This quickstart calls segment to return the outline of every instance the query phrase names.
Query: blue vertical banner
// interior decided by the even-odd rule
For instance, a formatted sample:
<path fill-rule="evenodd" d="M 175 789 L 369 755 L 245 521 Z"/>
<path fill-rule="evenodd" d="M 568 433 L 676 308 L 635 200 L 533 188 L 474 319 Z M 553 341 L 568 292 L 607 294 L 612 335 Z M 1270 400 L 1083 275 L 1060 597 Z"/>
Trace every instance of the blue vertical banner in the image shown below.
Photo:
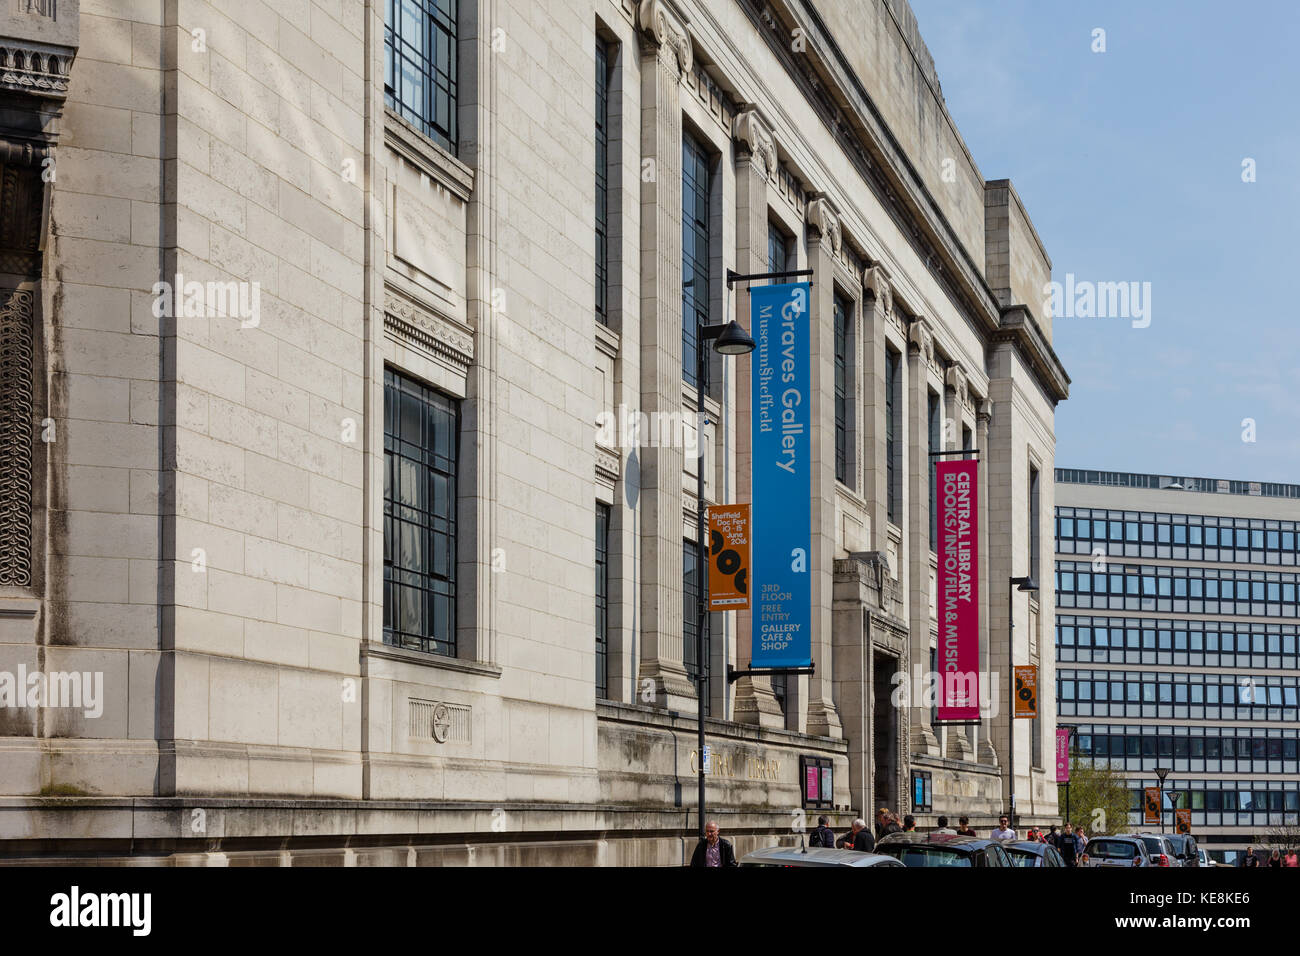
<path fill-rule="evenodd" d="M 804 282 L 750 288 L 751 331 L 756 343 L 751 362 L 752 541 L 751 606 L 752 666 L 757 667 L 808 667 L 811 663 L 811 520 L 812 488 L 811 444 L 812 384 L 810 349 L 810 283 Z"/>

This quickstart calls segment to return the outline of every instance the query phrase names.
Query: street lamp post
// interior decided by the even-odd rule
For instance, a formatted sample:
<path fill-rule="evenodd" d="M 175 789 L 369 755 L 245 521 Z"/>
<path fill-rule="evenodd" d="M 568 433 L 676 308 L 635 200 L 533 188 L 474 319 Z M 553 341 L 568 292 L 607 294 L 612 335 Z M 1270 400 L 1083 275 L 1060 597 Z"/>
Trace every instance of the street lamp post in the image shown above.
<path fill-rule="evenodd" d="M 1067 768 L 1067 777 L 1065 783 L 1065 791 L 1066 801 L 1064 818 L 1067 823 L 1071 820 L 1070 807 L 1070 790 L 1073 740 L 1078 730 L 1077 726 L 1058 724 L 1060 728 L 1067 730 L 1067 752 L 1066 756 Z"/>
<path fill-rule="evenodd" d="M 754 339 L 733 319 L 726 323 L 700 326 L 697 347 L 697 404 L 698 420 L 696 437 L 698 454 L 697 467 L 697 571 L 696 688 L 697 692 L 698 816 L 699 837 L 703 840 L 706 820 L 705 719 L 706 698 L 704 637 L 708 598 L 706 585 L 708 558 L 708 545 L 705 532 L 705 507 L 704 488 L 705 448 L 703 439 L 705 379 L 707 374 L 706 341 L 713 341 L 713 350 L 722 355 L 749 354 L 755 347 Z"/>
<path fill-rule="evenodd" d="M 1165 780 L 1170 771 L 1169 768 L 1158 767 L 1154 770 L 1157 775 L 1159 792 L 1158 797 L 1159 817 L 1159 821 L 1161 836 L 1164 832 L 1163 803 L 1163 788 Z"/>
<path fill-rule="evenodd" d="M 1007 677 L 1010 690 L 1010 709 L 1008 715 L 1008 757 L 1009 779 L 1008 783 L 1010 828 L 1015 830 L 1017 826 L 1016 814 L 1014 728 L 1016 702 L 1014 672 L 1014 633 L 1013 588 L 1023 592 L 1035 592 L 1039 589 L 1031 576 L 1013 577 L 1009 577 L 1008 597 L 1008 668 Z"/>

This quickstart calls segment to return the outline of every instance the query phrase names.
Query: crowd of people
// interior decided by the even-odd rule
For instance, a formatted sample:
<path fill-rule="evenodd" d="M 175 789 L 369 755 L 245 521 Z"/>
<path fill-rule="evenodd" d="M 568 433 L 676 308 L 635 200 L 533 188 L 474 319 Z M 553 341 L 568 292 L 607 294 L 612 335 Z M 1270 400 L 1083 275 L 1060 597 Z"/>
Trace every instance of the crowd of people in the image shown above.
<path fill-rule="evenodd" d="M 1270 853 L 1265 850 L 1267 855 L 1263 860 L 1252 846 L 1243 856 L 1240 865 L 1244 867 L 1269 867 L 1276 868 L 1300 866 L 1300 859 L 1298 859 L 1297 853 L 1293 848 L 1284 854 L 1277 848 L 1272 849 Z"/>

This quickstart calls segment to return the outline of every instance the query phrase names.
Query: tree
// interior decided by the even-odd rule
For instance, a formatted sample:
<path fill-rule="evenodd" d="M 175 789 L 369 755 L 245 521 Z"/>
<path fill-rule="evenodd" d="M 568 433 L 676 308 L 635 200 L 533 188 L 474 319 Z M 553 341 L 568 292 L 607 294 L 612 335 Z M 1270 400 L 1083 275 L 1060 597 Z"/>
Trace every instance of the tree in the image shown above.
<path fill-rule="evenodd" d="M 1262 842 L 1263 847 L 1270 851 L 1275 848 L 1279 850 L 1283 857 L 1293 853 L 1300 853 L 1300 823 L 1295 812 L 1286 812 L 1280 822 L 1269 828 Z"/>
<path fill-rule="evenodd" d="M 1122 773 L 1108 766 L 1094 766 L 1091 760 L 1085 764 L 1076 756 L 1071 757 L 1070 784 L 1070 824 L 1082 825 L 1089 835 L 1107 835 L 1127 832 L 1130 792 L 1126 779 Z M 1060 807 L 1065 808 L 1065 784 L 1058 785 Z"/>

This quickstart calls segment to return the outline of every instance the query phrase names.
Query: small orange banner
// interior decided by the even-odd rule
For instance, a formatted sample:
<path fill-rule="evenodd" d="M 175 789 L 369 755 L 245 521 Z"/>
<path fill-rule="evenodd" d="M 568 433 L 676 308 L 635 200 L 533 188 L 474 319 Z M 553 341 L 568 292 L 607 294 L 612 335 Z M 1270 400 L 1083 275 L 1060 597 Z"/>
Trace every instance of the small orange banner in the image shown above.
<path fill-rule="evenodd" d="M 1037 665 L 1026 665 L 1014 667 L 1015 691 L 1015 718 L 1034 718 L 1038 717 L 1037 692 L 1037 678 L 1038 670 Z"/>
<path fill-rule="evenodd" d="M 1144 791 L 1143 807 L 1144 813 L 1144 824 L 1159 824 L 1161 812 L 1160 803 L 1160 790 L 1156 787 L 1146 787 Z"/>
<path fill-rule="evenodd" d="M 1181 834 L 1190 834 L 1191 830 L 1191 809 L 1175 809 L 1175 825 L 1176 833 Z"/>
<path fill-rule="evenodd" d="M 749 582 L 748 576 L 750 565 L 750 504 L 717 505 L 707 508 L 708 531 L 710 540 L 708 578 L 709 610 L 714 611 L 750 609 Z"/>

